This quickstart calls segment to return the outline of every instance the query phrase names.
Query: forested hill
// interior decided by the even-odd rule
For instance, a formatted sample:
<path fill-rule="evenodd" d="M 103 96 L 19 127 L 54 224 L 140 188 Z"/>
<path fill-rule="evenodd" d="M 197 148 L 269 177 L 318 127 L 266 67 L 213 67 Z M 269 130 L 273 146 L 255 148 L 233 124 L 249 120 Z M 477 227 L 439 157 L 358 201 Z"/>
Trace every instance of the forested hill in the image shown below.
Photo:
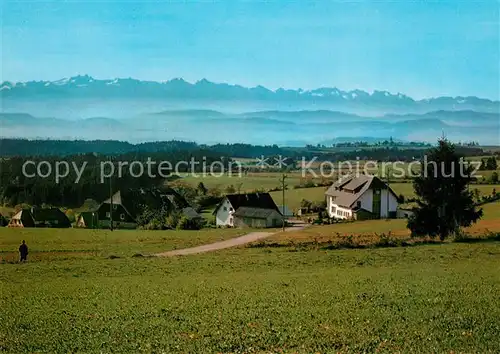
<path fill-rule="evenodd" d="M 178 140 L 151 142 L 133 144 L 128 142 L 111 140 L 96 140 L 92 141 L 80 140 L 36 140 L 14 139 L 0 139 L 0 157 L 64 157 L 93 154 L 105 157 L 115 156 L 157 156 L 170 157 L 174 156 L 176 161 L 182 157 L 197 156 L 205 156 L 209 158 L 232 157 L 248 158 L 269 157 L 281 155 L 293 159 L 310 159 L 315 157 L 321 160 L 348 160 L 356 158 L 378 160 L 401 160 L 406 161 L 420 158 L 424 156 L 428 147 L 416 147 L 410 144 L 402 145 L 364 145 L 342 148 L 319 146 L 293 147 L 280 147 L 276 145 L 255 145 L 239 143 L 207 145 Z M 467 146 L 456 146 L 460 154 L 467 156 L 475 156 L 484 155 L 483 150 L 477 146 Z"/>
<path fill-rule="evenodd" d="M 93 153 L 100 155 L 119 155 L 135 153 L 188 152 L 198 152 L 201 150 L 208 150 L 216 154 L 228 156 L 251 157 L 284 154 L 285 150 L 281 149 L 277 145 L 265 146 L 259 146 L 247 144 L 220 144 L 208 146 L 190 142 L 174 140 L 170 141 L 148 142 L 136 144 L 132 144 L 124 141 L 106 140 L 96 140 L 92 141 L 82 140 L 36 140 L 14 139 L 0 139 L 0 157 L 23 156 L 66 156 Z"/>

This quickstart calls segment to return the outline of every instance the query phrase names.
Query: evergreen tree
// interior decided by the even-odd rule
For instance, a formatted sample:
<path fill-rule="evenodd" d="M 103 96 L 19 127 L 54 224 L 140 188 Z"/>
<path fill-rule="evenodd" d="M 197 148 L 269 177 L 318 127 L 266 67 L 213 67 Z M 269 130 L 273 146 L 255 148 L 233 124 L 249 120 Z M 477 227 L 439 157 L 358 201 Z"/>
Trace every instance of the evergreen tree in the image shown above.
<path fill-rule="evenodd" d="M 206 195 L 208 190 L 203 183 L 204 182 L 199 182 L 198 186 L 197 187 L 197 191 L 199 195 Z"/>
<path fill-rule="evenodd" d="M 445 139 L 440 139 L 437 147 L 430 150 L 428 154 L 428 162 L 423 167 L 420 175 L 414 181 L 415 194 L 420 198 L 417 200 L 418 206 L 413 217 L 408 220 L 408 227 L 412 232 L 412 236 L 421 236 L 428 235 L 432 237 L 439 236 L 442 241 L 451 234 L 456 234 L 461 227 L 466 227 L 477 221 L 482 215 L 482 209 L 477 210 L 474 205 L 473 194 L 468 189 L 468 185 L 471 180 L 472 167 L 462 163 L 461 158 L 455 151 L 455 146 Z"/>
<path fill-rule="evenodd" d="M 486 163 L 486 169 L 489 170 L 496 170 L 497 168 L 497 163 L 496 158 L 492 156 L 493 157 L 488 158 L 488 159 Z"/>
<path fill-rule="evenodd" d="M 486 170 L 488 169 L 487 164 L 487 160 L 485 159 L 481 159 L 481 162 L 479 170 Z"/>
<path fill-rule="evenodd" d="M 494 183 L 498 183 L 499 179 L 498 173 L 496 171 L 492 173 L 491 178 L 491 182 Z"/>

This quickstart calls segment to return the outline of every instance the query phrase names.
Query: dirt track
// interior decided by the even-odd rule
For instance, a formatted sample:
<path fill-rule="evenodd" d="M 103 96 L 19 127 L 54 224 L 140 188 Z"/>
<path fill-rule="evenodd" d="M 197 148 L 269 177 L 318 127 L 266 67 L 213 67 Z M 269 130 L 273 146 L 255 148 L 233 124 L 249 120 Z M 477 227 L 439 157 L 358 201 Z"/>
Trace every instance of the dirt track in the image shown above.
<path fill-rule="evenodd" d="M 242 236 L 227 240 L 200 246 L 189 248 L 169 251 L 155 254 L 155 256 L 162 257 L 166 257 L 195 254 L 209 252 L 239 246 L 266 238 L 276 233 L 281 232 L 282 231 L 266 232 L 253 232 Z M 308 226 L 304 224 L 298 224 L 295 226 L 286 228 L 286 232 L 299 230 Z"/>

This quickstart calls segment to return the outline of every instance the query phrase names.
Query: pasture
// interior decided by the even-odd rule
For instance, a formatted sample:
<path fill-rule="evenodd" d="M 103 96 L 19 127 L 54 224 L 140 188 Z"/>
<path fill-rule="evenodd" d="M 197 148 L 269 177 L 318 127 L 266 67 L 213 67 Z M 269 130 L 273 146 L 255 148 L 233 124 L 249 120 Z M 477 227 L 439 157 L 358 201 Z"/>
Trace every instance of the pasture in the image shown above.
<path fill-rule="evenodd" d="M 73 258 L 34 259 L 25 264 L 3 263 L 1 272 L 0 343 L 2 351 L 11 353 L 30 352 L 133 352 L 137 353 L 212 352 L 279 352 L 300 353 L 323 352 L 388 352 L 496 352 L 500 345 L 500 299 L 498 295 L 499 282 L 500 242 L 430 245 L 401 248 L 293 252 L 287 248 L 242 248 L 177 258 L 132 258 L 107 259 L 99 255 L 84 257 L 75 254 Z M 56 247 L 65 250 L 75 247 L 69 237 Z M 56 250 L 55 246 L 49 243 L 41 248 Z"/>
<path fill-rule="evenodd" d="M 325 201 L 325 194 L 327 187 L 314 187 L 311 188 L 287 189 L 285 195 L 285 204 L 292 210 L 297 210 L 300 206 L 300 202 L 304 199 L 314 202 Z M 412 183 L 391 183 L 390 186 L 398 196 L 402 194 L 406 198 L 414 198 L 415 195 Z M 470 190 L 478 189 L 480 195 L 490 195 L 495 188 L 498 194 L 500 192 L 500 185 L 488 185 L 470 184 Z M 276 204 L 281 205 L 282 203 L 282 191 L 275 191 L 270 193 Z"/>
<path fill-rule="evenodd" d="M 252 231 L 248 229 L 204 229 L 195 231 L 181 230 L 152 231 L 142 230 L 119 230 L 111 231 L 104 229 L 54 229 L 42 228 L 38 229 L 28 228 L 23 229 L 7 228 L 0 228 L 0 259 L 10 262 L 18 258 L 17 249 L 22 240 L 26 241 L 30 249 L 30 261 L 37 261 L 63 258 L 68 259 L 86 257 L 84 258 L 100 257 L 104 258 L 112 256 L 123 257 L 129 257 L 135 254 L 145 254 L 182 248 L 187 248 L 224 240 L 242 235 Z"/>
<path fill-rule="evenodd" d="M 352 241 L 359 244 L 369 244 L 378 241 L 378 236 L 384 234 L 401 240 L 410 238 L 410 231 L 406 228 L 407 223 L 407 219 L 388 219 L 386 220 L 371 220 L 351 222 L 345 222 L 336 224 L 312 226 L 306 229 L 295 232 L 278 233 L 263 241 L 263 244 L 277 244 L 301 243 L 316 242 L 321 243 L 336 242 L 344 240 L 347 236 L 352 236 Z M 500 201 L 483 205 L 483 217 L 475 224 L 468 228 L 464 228 L 464 232 L 472 236 L 479 236 L 487 234 L 491 232 L 500 233 Z"/>

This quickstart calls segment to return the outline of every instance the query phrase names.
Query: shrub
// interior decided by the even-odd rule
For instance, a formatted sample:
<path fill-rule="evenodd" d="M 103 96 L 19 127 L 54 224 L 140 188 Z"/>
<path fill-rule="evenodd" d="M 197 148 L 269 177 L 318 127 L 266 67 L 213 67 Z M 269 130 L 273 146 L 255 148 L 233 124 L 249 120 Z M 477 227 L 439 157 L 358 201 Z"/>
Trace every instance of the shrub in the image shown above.
<path fill-rule="evenodd" d="M 172 213 L 166 217 L 165 222 L 166 227 L 170 229 L 175 229 L 179 226 L 178 225 L 180 218 L 178 214 L 176 213 Z"/>
<path fill-rule="evenodd" d="M 176 228 L 179 230 L 198 230 L 202 228 L 204 224 L 204 221 L 199 219 L 190 219 L 185 216 L 183 216 L 178 220 Z"/>
<path fill-rule="evenodd" d="M 493 183 L 498 183 L 499 179 L 498 173 L 496 172 L 497 171 L 493 172 L 490 178 L 490 181 Z"/>
<path fill-rule="evenodd" d="M 75 212 L 71 209 L 67 209 L 69 210 L 66 210 L 65 214 L 68 219 L 69 219 L 70 223 L 72 223 L 76 221 L 76 219 Z"/>

